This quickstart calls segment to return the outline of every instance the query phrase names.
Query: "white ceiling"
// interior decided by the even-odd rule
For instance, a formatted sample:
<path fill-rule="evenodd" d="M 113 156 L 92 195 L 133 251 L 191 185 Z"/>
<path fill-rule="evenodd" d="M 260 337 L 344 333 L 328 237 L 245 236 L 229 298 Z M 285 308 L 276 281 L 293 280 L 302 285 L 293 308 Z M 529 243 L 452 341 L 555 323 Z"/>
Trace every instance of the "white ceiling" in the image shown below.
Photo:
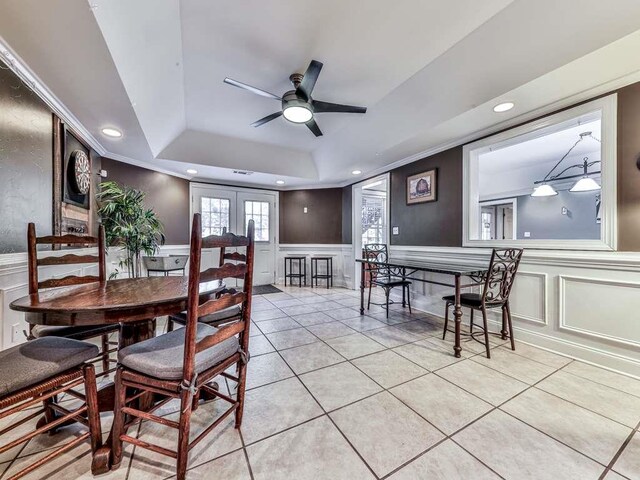
<path fill-rule="evenodd" d="M 615 7 L 600 0 L 450 0 L 407 0 L 391 4 L 384 0 L 285 0 L 226 2 L 203 0 L 0 0 L 0 39 L 16 53 L 112 157 L 184 175 L 187 168 L 196 167 L 200 179 L 274 186 L 275 179 L 284 178 L 287 187 L 346 184 L 355 168 L 370 176 L 404 159 L 522 119 L 532 112 L 639 71 L 640 1 L 617 0 Z M 302 72 L 313 58 L 325 63 L 313 96 L 320 100 L 369 106 L 366 115 L 320 114 L 316 118 L 325 135 L 316 139 L 304 126 L 290 124 L 281 118 L 256 129 L 248 124 L 279 109 L 279 103 L 221 83 L 226 75 L 280 95 L 291 88 L 287 78 L 294 72 Z M 515 100 L 516 108 L 505 114 L 494 114 L 492 106 L 504 99 Z M 103 126 L 115 126 L 125 133 L 121 140 L 109 140 L 99 132 Z M 256 171 L 255 175 L 235 179 L 232 169 Z"/>

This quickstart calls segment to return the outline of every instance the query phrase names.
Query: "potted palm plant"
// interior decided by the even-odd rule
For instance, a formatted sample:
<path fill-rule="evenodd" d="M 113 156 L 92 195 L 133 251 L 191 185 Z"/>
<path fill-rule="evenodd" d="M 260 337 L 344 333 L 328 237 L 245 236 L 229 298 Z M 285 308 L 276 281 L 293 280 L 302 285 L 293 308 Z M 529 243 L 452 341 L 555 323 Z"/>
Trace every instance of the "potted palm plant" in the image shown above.
<path fill-rule="evenodd" d="M 144 204 L 145 192 L 124 186 L 112 181 L 100 183 L 100 191 L 97 195 L 98 207 L 98 212 L 105 229 L 107 246 L 121 247 L 124 251 L 126 257 L 119 262 L 120 269 L 126 269 L 130 278 L 139 277 L 141 273 L 141 254 L 150 255 L 157 253 L 159 246 L 164 244 L 165 238 L 163 231 L 163 226 L 153 210 L 146 208 Z M 121 272 L 117 270 L 112 274 L 113 278 Z"/>

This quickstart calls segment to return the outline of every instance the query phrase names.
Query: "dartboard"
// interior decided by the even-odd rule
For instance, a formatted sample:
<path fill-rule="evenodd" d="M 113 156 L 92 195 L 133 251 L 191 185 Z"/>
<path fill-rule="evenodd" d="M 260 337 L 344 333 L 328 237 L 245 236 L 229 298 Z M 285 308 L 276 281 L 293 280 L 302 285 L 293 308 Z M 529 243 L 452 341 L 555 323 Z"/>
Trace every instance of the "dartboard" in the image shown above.
<path fill-rule="evenodd" d="M 91 172 L 89 159 L 86 153 L 81 150 L 76 150 L 71 153 L 68 167 L 70 186 L 74 193 L 78 194 L 85 195 L 89 192 L 91 180 Z"/>

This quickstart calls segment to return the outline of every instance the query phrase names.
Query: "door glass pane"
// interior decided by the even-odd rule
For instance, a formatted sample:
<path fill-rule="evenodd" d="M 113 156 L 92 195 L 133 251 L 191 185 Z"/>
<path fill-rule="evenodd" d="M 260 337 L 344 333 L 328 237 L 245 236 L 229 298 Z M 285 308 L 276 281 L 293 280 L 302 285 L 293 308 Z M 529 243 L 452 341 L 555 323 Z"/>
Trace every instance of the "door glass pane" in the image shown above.
<path fill-rule="evenodd" d="M 269 202 L 253 201 L 247 199 L 244 203 L 245 219 L 245 229 L 246 229 L 250 220 L 253 219 L 255 226 L 255 241 L 262 241 L 269 242 Z"/>
<path fill-rule="evenodd" d="M 229 232 L 230 218 L 230 199 L 207 197 L 201 197 L 202 232 L 203 236 L 216 235 L 222 235 L 224 227 Z"/>

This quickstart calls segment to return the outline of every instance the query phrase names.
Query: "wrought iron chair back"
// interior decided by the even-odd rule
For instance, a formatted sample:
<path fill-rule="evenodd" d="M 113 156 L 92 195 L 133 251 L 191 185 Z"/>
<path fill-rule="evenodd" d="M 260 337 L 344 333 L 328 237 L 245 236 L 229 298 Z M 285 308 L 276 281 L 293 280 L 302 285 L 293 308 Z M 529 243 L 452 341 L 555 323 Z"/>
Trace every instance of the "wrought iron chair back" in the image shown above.
<path fill-rule="evenodd" d="M 524 249 L 511 249 L 493 249 L 489 267 L 485 275 L 482 297 L 482 301 L 484 305 L 498 305 L 505 304 L 509 298 Z"/>
<path fill-rule="evenodd" d="M 363 246 L 364 252 L 364 256 L 367 260 L 371 260 L 373 262 L 377 262 L 384 263 L 388 261 L 388 250 L 386 244 L 367 244 Z M 372 279 L 374 279 L 380 276 L 391 277 L 391 272 L 388 267 L 376 265 L 370 265 Z"/>

